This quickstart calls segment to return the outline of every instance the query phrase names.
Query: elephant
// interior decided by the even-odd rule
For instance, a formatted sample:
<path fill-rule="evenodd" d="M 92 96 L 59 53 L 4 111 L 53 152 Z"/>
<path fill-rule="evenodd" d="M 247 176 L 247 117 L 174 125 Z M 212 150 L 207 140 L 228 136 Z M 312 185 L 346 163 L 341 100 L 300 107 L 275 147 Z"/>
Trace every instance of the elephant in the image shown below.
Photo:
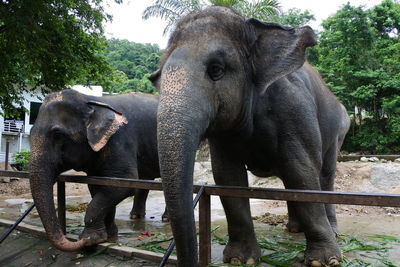
<path fill-rule="evenodd" d="M 166 203 L 177 250 L 178 267 L 198 267 L 197 244 L 192 206 L 192 189 L 195 152 L 201 140 L 208 138 L 214 179 L 217 185 L 228 186 L 248 186 L 247 170 L 260 177 L 279 176 L 287 189 L 322 190 L 333 190 L 337 153 L 349 128 L 350 121 L 345 108 L 330 91 L 318 73 L 305 60 L 306 48 L 316 45 L 315 33 L 307 26 L 295 28 L 265 22 L 252 18 L 245 18 L 232 9 L 221 6 L 213 6 L 202 10 L 191 12 L 180 20 L 171 34 L 158 70 L 148 78 L 160 89 L 160 100 L 158 108 L 157 133 L 161 176 Z M 333 229 L 336 225 L 334 206 L 321 203 L 288 202 L 289 228 L 297 228 L 304 231 L 307 243 L 304 259 L 308 266 L 333 266 L 341 264 L 341 252 Z M 229 240 L 223 252 L 223 262 L 251 264 L 258 260 L 261 253 L 257 241 L 251 217 L 249 199 L 221 197 L 227 220 Z"/>
<path fill-rule="evenodd" d="M 31 131 L 30 185 L 34 202 L 49 239 L 56 248 L 65 251 L 74 251 L 87 246 L 91 246 L 106 241 L 113 241 L 117 239 L 118 230 L 114 221 L 116 205 L 125 198 L 135 194 L 134 204 L 130 215 L 132 219 L 144 217 L 145 213 L 145 206 L 148 190 L 95 185 L 89 185 L 89 189 L 92 196 L 85 215 L 85 227 L 78 242 L 71 242 L 65 238 L 57 219 L 53 201 L 53 192 L 52 188 L 58 175 L 66 170 L 73 169 L 86 172 L 90 176 L 124 177 L 146 179 L 153 179 L 160 176 L 157 147 L 156 120 L 158 101 L 158 97 L 153 95 L 140 93 L 132 93 L 99 97 L 85 95 L 72 90 L 64 90 L 47 96 L 40 108 L 38 116 Z M 163 221 L 168 217 L 164 212 Z"/>

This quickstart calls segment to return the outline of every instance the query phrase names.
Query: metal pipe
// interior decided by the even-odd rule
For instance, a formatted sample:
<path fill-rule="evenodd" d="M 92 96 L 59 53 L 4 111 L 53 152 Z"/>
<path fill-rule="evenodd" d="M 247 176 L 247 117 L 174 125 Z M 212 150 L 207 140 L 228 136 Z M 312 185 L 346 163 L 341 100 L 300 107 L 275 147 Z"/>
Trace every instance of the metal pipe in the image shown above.
<path fill-rule="evenodd" d="M 58 218 L 59 222 L 64 235 L 66 234 L 66 206 L 65 187 L 65 182 L 58 181 L 57 184 L 57 200 Z"/>
<path fill-rule="evenodd" d="M 6 172 L 8 170 L 9 158 L 9 141 L 7 138 L 6 142 L 6 146 L 5 159 L 5 168 Z"/>
<path fill-rule="evenodd" d="M 6 239 L 19 224 L 32 210 L 35 206 L 34 202 L 22 215 L 1 237 L 0 240 L 0 244 Z"/>
<path fill-rule="evenodd" d="M 167 249 L 166 253 L 165 253 L 163 258 L 158 266 L 159 267 L 164 267 L 168 260 L 168 259 L 172 252 L 175 246 L 175 240 L 173 239 L 170 243 Z M 201 186 L 201 187 L 196 195 L 195 199 L 193 201 L 193 209 L 195 209 L 203 192 L 204 192 L 204 186 Z"/>

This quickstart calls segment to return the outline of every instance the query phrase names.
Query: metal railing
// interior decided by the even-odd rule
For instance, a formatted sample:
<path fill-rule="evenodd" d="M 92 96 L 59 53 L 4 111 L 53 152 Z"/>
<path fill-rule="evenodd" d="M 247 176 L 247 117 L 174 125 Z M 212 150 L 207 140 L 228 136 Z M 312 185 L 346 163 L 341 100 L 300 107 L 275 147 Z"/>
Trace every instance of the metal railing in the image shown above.
<path fill-rule="evenodd" d="M 199 201 L 199 259 L 201 267 L 207 266 L 211 260 L 211 195 L 230 197 L 239 197 L 263 199 L 308 202 L 338 204 L 391 207 L 400 207 L 400 194 L 362 193 L 337 192 L 327 191 L 299 190 L 279 189 L 265 188 L 243 187 L 208 185 L 199 185 L 195 184 L 192 192 L 197 193 L 202 187 L 204 190 Z M 141 180 L 111 177 L 84 176 L 66 175 L 62 175 L 58 177 L 57 189 L 58 213 L 59 219 L 65 233 L 65 182 L 70 182 L 133 188 L 155 190 L 162 190 L 162 186 L 161 182 L 148 180 Z M 24 178 L 29 178 L 29 172 L 0 171 L 0 176 Z"/>

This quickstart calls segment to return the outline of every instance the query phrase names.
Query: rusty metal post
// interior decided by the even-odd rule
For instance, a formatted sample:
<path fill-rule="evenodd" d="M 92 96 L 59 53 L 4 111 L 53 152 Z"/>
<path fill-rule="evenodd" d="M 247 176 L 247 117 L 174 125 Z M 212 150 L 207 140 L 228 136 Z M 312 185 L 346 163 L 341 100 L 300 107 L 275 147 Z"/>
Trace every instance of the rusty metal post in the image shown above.
<path fill-rule="evenodd" d="M 5 160 L 5 170 L 8 170 L 9 156 L 9 141 L 10 140 L 6 139 L 6 145 Z"/>
<path fill-rule="evenodd" d="M 57 184 L 57 197 L 58 217 L 61 228 L 64 234 L 66 234 L 66 209 L 65 190 L 65 182 L 58 181 Z"/>
<path fill-rule="evenodd" d="M 34 202 L 21 216 L 9 229 L 5 232 L 4 233 L 0 238 L 0 244 L 12 233 L 22 221 L 32 210 L 35 206 Z"/>
<path fill-rule="evenodd" d="M 199 261 L 200 267 L 204 267 L 208 266 L 211 261 L 211 210 L 210 203 L 211 205 L 210 196 L 206 192 L 200 197 L 199 208 Z"/>

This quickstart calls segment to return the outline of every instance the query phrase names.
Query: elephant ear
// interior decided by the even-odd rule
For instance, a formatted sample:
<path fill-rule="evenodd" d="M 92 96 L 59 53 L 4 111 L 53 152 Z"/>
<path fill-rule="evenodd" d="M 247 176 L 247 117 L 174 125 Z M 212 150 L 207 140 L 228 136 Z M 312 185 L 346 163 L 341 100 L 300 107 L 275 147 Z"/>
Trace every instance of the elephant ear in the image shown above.
<path fill-rule="evenodd" d="M 87 137 L 89 144 L 93 150 L 93 151 L 97 152 L 103 148 L 107 143 L 109 139 L 112 135 L 116 133 L 119 128 L 128 123 L 127 119 L 119 112 L 109 105 L 105 103 L 94 101 L 90 101 L 86 103 L 92 107 L 91 111 L 88 119 L 86 123 L 87 133 Z"/>
<path fill-rule="evenodd" d="M 159 88 L 159 83 L 161 72 L 160 68 L 159 70 L 158 68 L 156 71 L 151 74 L 148 78 L 153 84 L 158 90 Z"/>
<path fill-rule="evenodd" d="M 255 81 L 257 86 L 261 88 L 261 93 L 265 93 L 266 89 L 274 82 L 280 78 L 298 69 L 304 64 L 306 48 L 317 44 L 313 30 L 308 26 L 297 28 L 286 27 L 276 23 L 266 23 L 253 18 L 247 20 L 246 23 L 250 24 L 254 29 L 256 36 L 256 41 L 254 45 L 252 58 L 255 72 Z"/>

